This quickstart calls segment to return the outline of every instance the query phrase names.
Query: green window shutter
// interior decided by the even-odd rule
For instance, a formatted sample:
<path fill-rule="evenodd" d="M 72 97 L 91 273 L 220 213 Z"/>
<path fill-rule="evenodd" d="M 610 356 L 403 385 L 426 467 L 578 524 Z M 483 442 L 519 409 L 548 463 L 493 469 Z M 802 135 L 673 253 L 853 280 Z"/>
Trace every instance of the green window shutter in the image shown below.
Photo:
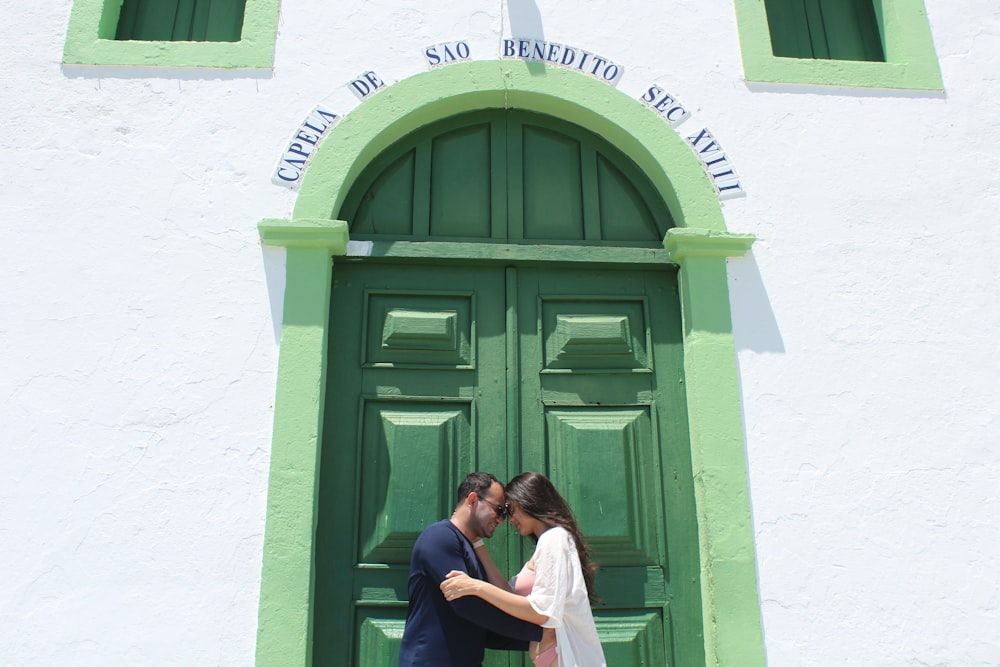
<path fill-rule="evenodd" d="M 869 61 L 885 62 L 885 58 L 872 0 L 764 0 L 774 56 L 782 57 Z"/>
<path fill-rule="evenodd" d="M 245 10 L 246 0 L 123 0 L 116 35 L 116 40 L 169 41 L 201 41 L 240 42 Z"/>

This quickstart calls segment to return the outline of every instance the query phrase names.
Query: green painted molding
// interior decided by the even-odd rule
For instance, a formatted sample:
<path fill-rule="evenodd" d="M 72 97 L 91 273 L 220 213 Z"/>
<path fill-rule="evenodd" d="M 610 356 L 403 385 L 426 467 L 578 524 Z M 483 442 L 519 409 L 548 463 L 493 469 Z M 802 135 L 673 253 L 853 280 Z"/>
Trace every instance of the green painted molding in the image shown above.
<path fill-rule="evenodd" d="M 592 77 L 563 68 L 512 60 L 462 62 L 415 75 L 372 95 L 332 128 L 314 155 L 301 184 L 294 212 L 296 218 L 335 218 L 351 184 L 369 162 L 396 141 L 428 122 L 468 111 L 490 108 L 516 108 L 555 116 L 589 130 L 611 142 L 637 163 L 660 193 L 678 224 L 722 231 L 726 229 L 712 182 L 687 142 L 654 111 L 636 99 Z"/>
<path fill-rule="evenodd" d="M 887 62 L 869 62 L 838 60 L 786 58 L 773 56 L 764 0 L 735 0 L 736 15 L 746 80 L 751 82 L 805 84 L 828 86 L 917 90 L 942 92 L 944 88 L 937 56 L 923 0 L 874 0 Z"/>
<path fill-rule="evenodd" d="M 327 248 L 330 255 L 345 255 L 349 239 L 348 222 L 326 219 L 295 219 L 291 220 L 283 219 L 264 219 L 258 223 L 258 229 L 261 240 L 266 245 L 279 246 L 289 248 L 295 247 L 304 248 Z"/>
<path fill-rule="evenodd" d="M 323 410 L 325 397 L 332 262 L 328 247 L 292 244 L 287 246 L 286 285 L 274 415 L 259 607 L 256 665 L 295 666 L 307 667 L 311 664 L 313 617 L 314 550 Z"/>
<path fill-rule="evenodd" d="M 707 665 L 750 667 L 762 667 L 766 664 L 757 583 L 756 558 L 749 496 L 742 414 L 733 335 L 694 333 L 685 336 L 684 357 L 693 471 L 701 556 L 701 595 Z M 696 287 L 689 292 L 696 298 L 702 296 Z"/>
<path fill-rule="evenodd" d="M 261 581 L 256 660 L 257 665 L 311 665 L 313 620 L 312 605 L 315 571 L 313 538 L 316 528 L 320 454 L 326 381 L 332 256 L 345 254 L 349 235 L 347 222 L 327 219 L 263 219 L 257 224 L 262 243 L 287 248 L 286 282 L 276 396 Z"/>
<path fill-rule="evenodd" d="M 756 240 L 753 234 L 730 234 L 701 229 L 670 229 L 664 243 L 672 259 L 680 265 L 680 289 L 685 336 L 684 359 L 692 458 L 702 560 L 701 585 L 707 665 L 759 667 L 766 665 L 757 584 L 756 561 L 743 430 L 743 421 L 728 289 L 727 258 L 744 255 Z"/>
<path fill-rule="evenodd" d="M 272 69 L 280 0 L 247 0 L 241 39 L 237 42 L 127 41 L 114 39 L 122 0 L 74 0 L 69 22 L 63 57 L 63 64 L 74 65 L 175 67 L 204 67 L 226 69 Z"/>

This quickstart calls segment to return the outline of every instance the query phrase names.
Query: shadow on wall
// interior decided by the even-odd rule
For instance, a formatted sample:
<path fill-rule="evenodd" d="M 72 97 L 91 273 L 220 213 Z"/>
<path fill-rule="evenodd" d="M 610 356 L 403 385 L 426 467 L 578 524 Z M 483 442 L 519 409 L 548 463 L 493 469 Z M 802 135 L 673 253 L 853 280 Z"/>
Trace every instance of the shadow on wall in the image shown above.
<path fill-rule="evenodd" d="M 756 262 L 751 251 L 742 257 L 730 259 L 728 265 L 728 278 L 732 312 L 734 342 L 737 352 L 747 350 L 757 352 L 784 353 L 785 350 L 781 334 Z"/>
<path fill-rule="evenodd" d="M 510 33 L 512 37 L 544 40 L 544 34 L 540 12 L 534 0 L 508 0 L 508 13 L 510 24 Z"/>
<path fill-rule="evenodd" d="M 262 245 L 261 250 L 271 316 L 275 343 L 280 343 L 282 326 L 284 298 L 286 279 L 286 260 L 287 254 L 285 248 L 273 246 Z"/>
<path fill-rule="evenodd" d="M 524 39 L 545 40 L 544 30 L 540 13 L 534 0 L 508 0 L 508 15 L 510 23 L 509 33 L 511 37 Z M 545 73 L 545 63 L 530 59 L 526 64 L 529 72 L 536 76 Z"/>

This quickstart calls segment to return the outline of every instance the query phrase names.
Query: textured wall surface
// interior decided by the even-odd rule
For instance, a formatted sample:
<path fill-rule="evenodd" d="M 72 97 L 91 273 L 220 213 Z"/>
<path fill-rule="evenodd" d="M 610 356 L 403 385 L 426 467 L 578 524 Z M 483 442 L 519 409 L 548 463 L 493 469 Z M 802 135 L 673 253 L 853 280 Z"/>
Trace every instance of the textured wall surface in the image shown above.
<path fill-rule="evenodd" d="M 751 255 L 730 261 L 730 289 L 741 382 L 765 644 L 770 665 L 1000 665 L 1000 360 L 1000 285 L 998 221 L 1000 157 L 1000 9 L 985 0 L 925 0 L 946 90 L 944 94 L 759 86 L 744 82 L 733 6 L 727 2 L 463 2 L 284 2 L 273 72 L 61 66 L 71 2 L 5 3 L 0 34 L 7 56 L 0 80 L 2 223 L 5 242 L 0 250 L 0 573 L 0 663 L 7 665 L 249 665 L 253 660 L 283 277 L 283 254 L 259 245 L 257 221 L 291 216 L 296 193 L 271 184 L 272 174 L 293 133 L 317 102 L 343 114 L 358 104 L 345 84 L 368 69 L 390 84 L 424 70 L 423 46 L 469 38 L 476 59 L 496 58 L 500 36 L 529 36 L 578 46 L 625 65 L 620 91 L 634 98 L 655 81 L 675 95 L 693 112 L 690 129 L 708 126 L 733 161 L 748 196 L 722 202 L 728 230 L 758 235 Z"/>

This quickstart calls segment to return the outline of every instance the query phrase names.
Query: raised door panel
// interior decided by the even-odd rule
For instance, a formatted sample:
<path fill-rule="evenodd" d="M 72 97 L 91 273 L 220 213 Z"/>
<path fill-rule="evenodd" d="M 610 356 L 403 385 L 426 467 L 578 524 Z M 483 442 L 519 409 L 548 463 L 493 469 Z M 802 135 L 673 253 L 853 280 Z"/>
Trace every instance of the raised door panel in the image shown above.
<path fill-rule="evenodd" d="M 541 319 L 539 333 L 544 342 L 541 373 L 563 373 L 580 375 L 580 371 L 600 372 L 604 375 L 650 372 L 648 357 L 648 333 L 646 329 L 646 303 L 644 299 L 629 299 L 590 294 L 554 296 L 543 295 L 539 297 Z"/>
<path fill-rule="evenodd" d="M 360 469 L 361 506 L 358 563 L 408 565 L 412 545 L 424 527 L 442 516 L 440 508 L 447 507 L 452 499 L 448 490 L 450 481 L 470 469 L 473 453 L 471 449 L 471 402 L 364 400 L 362 435 L 362 459 Z"/>
<path fill-rule="evenodd" d="M 365 667 L 397 667 L 401 641 L 405 624 L 405 616 L 401 618 L 385 618 L 384 613 L 375 617 L 360 617 L 357 631 L 359 648 L 358 653 L 358 665 Z"/>
<path fill-rule="evenodd" d="M 436 369 L 453 370 L 475 370 L 475 353 L 473 337 L 475 332 L 475 293 L 471 291 L 438 290 L 416 291 L 397 290 L 371 290 L 366 292 L 363 306 L 366 329 L 362 356 L 365 368 L 424 370 Z"/>
<path fill-rule="evenodd" d="M 659 564 L 654 519 L 657 513 L 648 511 L 649 498 L 654 498 L 660 492 L 654 474 L 658 466 L 652 458 L 652 434 L 648 406 L 637 408 L 600 408 L 546 409 L 546 430 L 552 481 L 579 515 L 579 524 L 602 567 Z"/>
<path fill-rule="evenodd" d="M 664 619 L 661 611 L 657 610 L 637 614 L 605 612 L 598 616 L 595 621 L 601 639 L 607 665 L 638 667 L 665 667 L 674 663 L 667 659 L 664 641 Z"/>

